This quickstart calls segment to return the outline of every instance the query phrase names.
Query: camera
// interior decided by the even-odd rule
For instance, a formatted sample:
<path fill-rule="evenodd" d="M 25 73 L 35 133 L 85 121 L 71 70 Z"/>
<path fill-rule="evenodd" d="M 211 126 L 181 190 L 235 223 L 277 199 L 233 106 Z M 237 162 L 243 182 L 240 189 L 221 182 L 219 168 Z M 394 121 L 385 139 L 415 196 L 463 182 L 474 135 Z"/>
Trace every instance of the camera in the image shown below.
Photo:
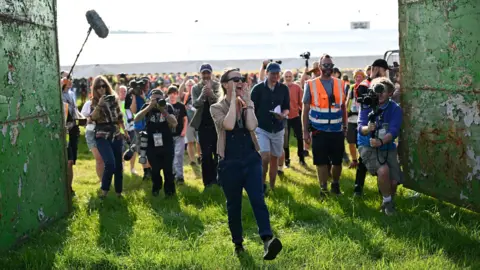
<path fill-rule="evenodd" d="M 143 131 L 139 133 L 140 137 L 140 151 L 139 163 L 141 164 L 145 164 L 147 163 L 146 150 L 147 152 L 148 142 L 148 136 L 147 132 Z"/>
<path fill-rule="evenodd" d="M 306 51 L 308 52 L 305 52 L 301 54 L 300 53 L 300 57 L 306 60 L 309 60 L 311 55 L 310 52 Z"/>
<path fill-rule="evenodd" d="M 132 158 L 135 152 L 136 146 L 135 144 L 127 144 L 127 149 L 124 153 L 123 155 L 123 159 L 126 161 L 130 161 Z"/>
<path fill-rule="evenodd" d="M 130 92 L 138 96 L 142 95 L 142 93 L 145 87 L 149 81 L 147 81 L 149 80 L 144 78 L 136 79 L 137 78 L 130 80 L 129 84 L 129 88 L 131 88 Z"/>
<path fill-rule="evenodd" d="M 379 107 L 379 95 L 385 91 L 386 90 L 384 85 L 382 84 L 375 84 L 365 92 L 363 93 L 359 93 L 359 98 L 358 96 L 357 101 L 366 107 L 372 109 L 372 110 L 368 115 L 368 119 L 369 123 L 375 123 L 376 117 L 380 115 L 382 111 Z M 375 132 L 371 132 L 371 138 L 375 138 Z"/>
<path fill-rule="evenodd" d="M 161 107 L 165 107 L 166 105 L 166 100 L 163 98 L 157 98 L 157 105 Z"/>
<path fill-rule="evenodd" d="M 276 60 L 274 61 L 273 59 L 269 59 L 270 64 L 272 62 L 274 62 L 281 65 L 282 64 L 282 60 Z"/>

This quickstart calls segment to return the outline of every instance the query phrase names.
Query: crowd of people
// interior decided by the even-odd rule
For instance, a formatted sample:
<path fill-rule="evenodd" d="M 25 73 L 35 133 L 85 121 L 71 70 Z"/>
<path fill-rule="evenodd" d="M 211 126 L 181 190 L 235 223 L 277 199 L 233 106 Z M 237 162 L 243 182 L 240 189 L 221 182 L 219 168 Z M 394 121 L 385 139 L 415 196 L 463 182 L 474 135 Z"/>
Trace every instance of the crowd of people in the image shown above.
<path fill-rule="evenodd" d="M 273 236 L 268 210 L 263 197 L 275 189 L 276 176 L 290 166 L 289 138 L 291 131 L 296 139 L 299 164 L 307 167 L 305 159 L 311 151 L 320 187 L 319 198 L 342 194 L 340 182 L 343 162 L 357 170 L 354 195 L 361 196 L 367 171 L 377 176 L 379 192 L 382 196 L 381 211 L 388 215 L 395 214 L 394 196 L 397 187 L 402 181 L 396 143 L 402 120 L 402 111 L 398 102 L 399 87 L 390 81 L 387 73 L 390 68 L 385 60 L 379 59 L 366 68 L 354 70 L 352 83 L 335 67 L 332 57 L 326 54 L 302 73 L 282 69 L 280 64 L 269 60 L 263 61 L 258 74 L 246 74 L 235 68 L 228 68 L 216 76 L 211 65 L 203 64 L 195 76 L 176 74 L 130 78 L 124 74 L 111 77 L 98 76 L 90 81 L 91 91 L 89 100 L 84 103 L 80 113 L 76 106 L 71 81 L 62 74 L 61 83 L 69 137 L 68 146 L 69 182 L 71 186 L 78 142 L 80 120 L 85 119 L 87 144 L 95 158 L 97 174 L 101 183 L 100 198 L 105 198 L 109 191 L 113 177 L 116 195 L 123 196 L 123 161 L 129 162 L 131 174 L 137 174 L 134 167 L 137 160 L 143 165 L 143 180 L 152 180 L 152 196 L 158 196 L 162 188 L 167 198 L 176 194 L 176 186 L 185 183 L 183 172 L 185 149 L 191 166 L 201 165 L 204 189 L 217 185 L 222 186 L 227 202 L 228 222 L 236 252 L 244 251 L 241 220 L 242 190 L 246 189 L 257 223 L 260 236 L 264 243 L 264 259 L 273 260 L 282 249 L 281 241 Z M 346 139 L 350 158 L 344 148 Z M 327 184 L 329 178 L 332 179 L 329 191 Z"/>

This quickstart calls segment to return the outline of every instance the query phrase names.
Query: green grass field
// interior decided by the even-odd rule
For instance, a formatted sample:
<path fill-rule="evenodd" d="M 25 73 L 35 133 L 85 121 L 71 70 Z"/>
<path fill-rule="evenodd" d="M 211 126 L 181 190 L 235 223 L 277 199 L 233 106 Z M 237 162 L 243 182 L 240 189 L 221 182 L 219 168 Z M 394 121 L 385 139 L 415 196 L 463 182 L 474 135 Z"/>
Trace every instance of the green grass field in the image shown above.
<path fill-rule="evenodd" d="M 275 234 L 283 241 L 284 249 L 275 261 L 267 262 L 262 261 L 263 246 L 256 232 L 256 224 L 246 194 L 243 201 L 243 220 L 247 251 L 241 258 L 234 255 L 228 228 L 224 194 L 218 186 L 203 193 L 201 175 L 198 167 L 185 166 L 186 185 L 179 187 L 175 198 L 151 197 L 151 182 L 144 182 L 139 178 L 126 173 L 124 198 L 118 199 L 113 192 L 102 202 L 97 197 L 98 184 L 93 157 L 88 151 L 82 136 L 78 163 L 75 167 L 74 188 L 78 196 L 73 200 L 74 210 L 70 215 L 37 234 L 21 247 L 0 255 L 0 269 L 241 269 L 444 269 L 480 269 L 480 215 L 456 207 L 426 196 L 411 198 L 412 191 L 401 188 L 397 200 L 398 215 L 391 217 L 385 216 L 378 211 L 380 200 L 373 177 L 368 177 L 364 199 L 356 199 L 352 197 L 354 170 L 345 169 L 341 181 L 344 195 L 321 202 L 318 198 L 319 189 L 311 159 L 307 158 L 308 168 L 298 166 L 298 160 L 294 159 L 292 168 L 285 170 L 285 176 L 279 179 L 277 189 L 266 198 Z M 137 171 L 141 171 L 138 163 Z"/>

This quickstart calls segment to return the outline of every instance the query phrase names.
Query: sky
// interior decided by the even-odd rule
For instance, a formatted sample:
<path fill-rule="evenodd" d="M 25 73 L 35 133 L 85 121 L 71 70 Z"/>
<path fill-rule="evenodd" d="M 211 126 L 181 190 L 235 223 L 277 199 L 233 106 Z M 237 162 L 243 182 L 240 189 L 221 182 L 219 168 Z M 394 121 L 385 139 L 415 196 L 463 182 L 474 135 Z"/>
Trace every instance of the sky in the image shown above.
<path fill-rule="evenodd" d="M 228 2 L 224 0 L 193 0 L 173 1 L 137 0 L 133 1 L 123 0 L 58 0 L 58 25 L 61 38 L 75 31 L 86 27 L 85 12 L 90 9 L 95 9 L 100 15 L 108 27 L 112 30 L 175 32 L 202 31 L 244 31 L 248 32 L 265 31 L 306 30 L 326 30 L 349 29 L 351 21 L 371 21 L 371 28 L 382 29 L 387 28 L 395 30 L 398 26 L 398 5 L 397 0 L 368 0 L 364 1 L 352 0 L 340 0 L 330 1 L 320 0 L 295 3 L 295 1 L 247 0 Z M 367 2 L 369 7 L 364 6 Z M 334 4 L 325 4 L 329 2 Z"/>
<path fill-rule="evenodd" d="M 181 1 L 149 0 L 57 0 L 58 33 L 61 65 L 68 65 L 73 62 L 84 40 L 89 27 L 85 16 L 86 10 L 95 9 L 111 31 L 173 32 L 184 43 L 191 43 L 189 36 L 194 33 L 204 33 L 204 37 L 216 39 L 215 32 L 228 33 L 234 33 L 241 32 L 245 33 L 266 32 L 280 35 L 284 32 L 297 31 L 334 31 L 349 30 L 351 21 L 369 21 L 371 29 L 385 29 L 394 30 L 398 29 L 398 5 L 397 0 L 341 0 L 327 1 L 323 0 L 307 1 L 305 5 L 297 1 L 247 0 L 238 1 L 214 0 L 185 0 Z M 103 41 L 92 33 L 78 64 L 92 64 L 96 61 L 105 62 L 112 62 L 106 58 L 102 61 L 94 59 L 100 57 L 100 50 L 104 55 L 107 50 L 113 55 L 128 43 L 113 36 L 107 37 L 108 41 Z M 168 42 L 160 42 L 157 50 L 185 50 L 178 47 L 168 47 Z M 129 47 L 140 48 L 146 47 L 129 44 Z M 255 38 L 244 42 L 255 42 Z M 369 7 L 364 6 L 367 2 Z"/>

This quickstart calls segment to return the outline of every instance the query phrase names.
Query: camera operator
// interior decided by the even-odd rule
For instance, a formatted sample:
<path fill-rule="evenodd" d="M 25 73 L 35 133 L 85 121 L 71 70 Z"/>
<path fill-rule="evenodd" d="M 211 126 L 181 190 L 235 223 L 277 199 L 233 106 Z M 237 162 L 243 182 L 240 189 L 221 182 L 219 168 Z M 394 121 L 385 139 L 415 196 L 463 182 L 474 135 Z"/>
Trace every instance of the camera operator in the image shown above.
<path fill-rule="evenodd" d="M 333 181 L 331 185 L 331 192 L 337 195 L 341 195 L 340 186 L 339 182 L 342 170 L 342 159 L 345 147 L 344 144 L 344 138 L 347 127 L 347 119 L 344 101 L 344 83 L 339 79 L 332 77 L 334 65 L 331 56 L 324 54 L 320 60 L 320 65 L 322 73 L 320 77 L 313 80 L 309 80 L 305 86 L 302 115 L 303 121 L 303 138 L 308 143 L 312 142 L 313 163 L 317 168 L 317 173 L 321 188 L 320 197 L 326 197 L 328 193 L 327 185 L 328 173 L 328 165 L 333 164 L 332 173 Z"/>
<path fill-rule="evenodd" d="M 136 123 L 141 121 L 145 118 L 146 129 L 148 140 L 146 154 L 152 167 L 152 195 L 157 197 L 162 187 L 162 178 L 160 174 L 162 169 L 165 180 L 165 187 L 164 191 L 166 196 L 171 196 L 175 194 L 175 185 L 173 171 L 174 145 L 172 131 L 177 125 L 177 121 L 175 117 L 173 107 L 165 102 L 165 95 L 160 89 L 154 89 L 151 93 L 151 97 L 148 103 L 143 105 L 140 112 L 136 115 L 134 119 Z"/>
<path fill-rule="evenodd" d="M 378 59 L 370 66 L 366 66 L 367 79 L 361 82 L 357 89 L 359 97 L 357 101 L 362 104 L 360 108 L 367 108 L 369 107 L 363 104 L 363 98 L 367 93 L 373 79 L 383 77 L 388 78 L 387 70 L 389 70 L 389 67 L 386 61 L 382 59 Z M 355 182 L 354 193 L 355 196 L 361 196 L 363 193 L 363 189 L 367 171 L 367 169 L 362 161 L 362 157 L 360 155 L 358 166 L 357 166 Z M 360 141 L 361 134 L 357 134 L 357 141 Z"/>
<path fill-rule="evenodd" d="M 128 94 L 131 94 L 132 100 L 130 108 L 131 111 L 134 115 L 139 112 L 144 105 L 146 101 L 146 96 L 149 90 L 148 80 L 140 80 L 138 81 L 134 79 L 130 81 L 129 85 L 131 89 Z M 140 153 L 140 147 L 141 143 L 140 138 L 141 138 L 140 134 L 145 128 L 145 120 L 139 121 L 134 121 L 135 139 L 136 139 L 135 143 L 137 147 L 137 153 Z M 142 164 L 144 173 L 143 178 L 144 182 L 146 180 L 151 179 L 151 168 L 147 160 L 146 164 Z"/>
<path fill-rule="evenodd" d="M 227 199 L 228 222 L 236 254 L 244 252 L 242 224 L 241 218 L 242 190 L 246 189 L 257 223 L 259 234 L 264 243 L 264 260 L 273 260 L 282 249 L 282 245 L 279 239 L 273 238 L 268 211 L 264 198 L 262 183 L 262 160 L 258 153 L 259 147 L 254 131 L 258 125 L 254 110 L 254 103 L 250 100 L 244 77 L 240 73 L 238 69 L 226 69 L 220 80 L 225 97 L 209 108 L 216 126 L 218 137 L 218 145 L 217 149 L 220 160 L 218 168 L 219 181 Z"/>
<path fill-rule="evenodd" d="M 398 163 L 396 146 L 394 141 L 399 134 L 402 121 L 402 110 L 391 98 L 395 88 L 392 82 L 387 77 L 380 77 L 372 81 L 369 95 L 371 96 L 372 100 L 370 108 L 361 108 L 358 124 L 358 129 L 362 136 L 359 136 L 359 152 L 366 167 L 370 173 L 377 176 L 378 185 L 383 198 L 381 209 L 387 215 L 392 215 L 395 211 L 394 203 L 392 198 L 395 194 L 398 183 L 401 181 L 400 174 L 400 167 Z M 371 72 L 376 72 L 374 68 Z"/>
<path fill-rule="evenodd" d="M 202 157 L 201 161 L 202 165 L 202 175 L 204 186 L 207 188 L 217 183 L 217 174 L 218 156 L 216 148 L 217 146 L 217 135 L 214 123 L 210 111 L 210 106 L 218 101 L 218 100 L 221 95 L 219 88 L 219 82 L 212 80 L 212 72 L 213 70 L 210 64 L 203 64 L 200 68 L 200 73 L 202 77 L 201 81 L 193 86 L 192 91 L 192 95 L 193 105 L 196 109 L 191 124 L 198 132 L 198 134 Z"/>

